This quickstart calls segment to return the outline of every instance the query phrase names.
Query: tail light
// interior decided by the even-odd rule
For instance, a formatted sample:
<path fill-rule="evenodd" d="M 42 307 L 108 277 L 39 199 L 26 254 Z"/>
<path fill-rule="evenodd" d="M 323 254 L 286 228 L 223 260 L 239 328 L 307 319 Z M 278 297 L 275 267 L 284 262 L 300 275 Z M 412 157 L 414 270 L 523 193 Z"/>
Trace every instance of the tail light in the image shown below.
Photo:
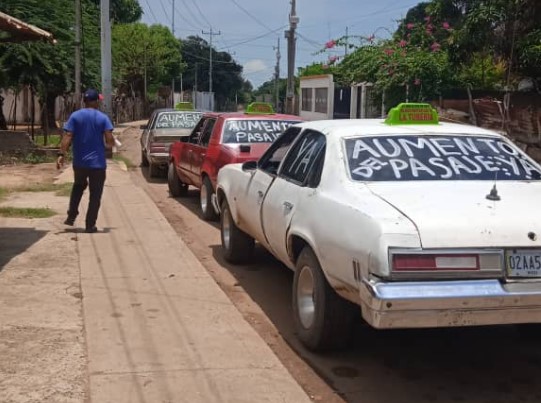
<path fill-rule="evenodd" d="M 480 259 L 480 254 L 392 254 L 392 267 L 393 271 L 405 272 L 410 271 L 416 272 L 423 271 L 474 271 L 481 270 Z"/>

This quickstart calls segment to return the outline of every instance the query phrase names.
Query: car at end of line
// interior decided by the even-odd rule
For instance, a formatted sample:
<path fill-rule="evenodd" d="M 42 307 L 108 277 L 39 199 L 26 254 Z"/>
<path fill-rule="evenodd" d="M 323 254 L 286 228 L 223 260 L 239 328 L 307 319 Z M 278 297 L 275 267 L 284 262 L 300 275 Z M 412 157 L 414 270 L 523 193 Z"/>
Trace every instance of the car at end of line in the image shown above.
<path fill-rule="evenodd" d="M 148 120 L 147 124 L 141 126 L 142 133 L 140 138 L 141 150 L 141 165 L 148 168 L 150 177 L 155 177 L 165 170 L 168 164 L 169 150 L 170 145 L 174 142 L 189 135 L 202 116 L 202 112 L 186 109 L 185 110 L 165 109 L 158 109 L 153 112 Z"/>

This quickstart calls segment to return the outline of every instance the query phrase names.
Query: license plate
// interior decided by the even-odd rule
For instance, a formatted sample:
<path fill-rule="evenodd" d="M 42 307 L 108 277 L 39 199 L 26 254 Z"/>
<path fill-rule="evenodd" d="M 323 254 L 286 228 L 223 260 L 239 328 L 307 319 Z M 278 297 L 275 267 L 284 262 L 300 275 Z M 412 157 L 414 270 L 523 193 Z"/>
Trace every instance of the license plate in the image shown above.
<path fill-rule="evenodd" d="M 507 272 L 509 277 L 541 277 L 541 250 L 522 250 L 518 249 L 516 250 L 510 250 L 506 252 L 506 262 Z"/>

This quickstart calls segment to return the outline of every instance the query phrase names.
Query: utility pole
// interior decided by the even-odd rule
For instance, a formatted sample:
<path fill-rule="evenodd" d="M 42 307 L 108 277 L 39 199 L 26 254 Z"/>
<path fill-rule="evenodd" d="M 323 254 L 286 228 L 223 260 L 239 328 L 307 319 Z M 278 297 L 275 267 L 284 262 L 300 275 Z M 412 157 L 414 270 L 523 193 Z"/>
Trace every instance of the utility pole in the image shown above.
<path fill-rule="evenodd" d="M 172 24 L 171 28 L 173 37 L 175 36 L 175 0 L 172 0 L 172 17 L 171 15 L 172 20 Z M 171 107 L 173 108 L 175 107 L 174 102 L 174 96 L 175 80 L 173 76 L 172 80 L 171 93 Z"/>
<path fill-rule="evenodd" d="M 81 0 L 75 0 L 75 86 L 74 90 L 75 104 L 76 109 L 80 109 L 81 93 Z"/>
<path fill-rule="evenodd" d="M 277 60 L 275 68 L 275 106 L 277 112 L 279 108 L 279 91 L 280 69 L 280 61 L 281 57 L 280 50 L 280 38 L 278 38 L 278 40 L 277 47 L 273 48 L 278 52 L 276 52 L 276 56 Z"/>
<path fill-rule="evenodd" d="M 104 99 L 103 106 L 104 104 L 104 111 L 112 120 L 112 89 L 111 68 L 112 70 L 111 61 L 111 35 L 110 12 L 110 4 L 109 0 L 101 0 L 100 4 L 101 8 L 101 59 L 102 91 Z"/>
<path fill-rule="evenodd" d="M 349 27 L 346 26 L 345 46 L 345 56 L 349 55 L 348 54 L 349 40 Z"/>
<path fill-rule="evenodd" d="M 295 61 L 296 41 L 295 32 L 300 19 L 296 14 L 296 0 L 291 0 L 291 11 L 289 17 L 290 29 L 284 33 L 288 43 L 288 74 L 287 83 L 286 106 L 286 113 L 290 114 L 294 114 L 295 75 Z"/>
<path fill-rule="evenodd" d="M 212 61 L 212 50 L 213 36 L 216 36 L 221 35 L 221 31 L 216 32 L 214 32 L 211 26 L 210 31 L 210 32 L 201 31 L 205 35 L 209 35 L 210 37 L 210 44 L 209 65 L 209 92 L 211 93 L 213 92 L 212 71 L 213 62 Z"/>

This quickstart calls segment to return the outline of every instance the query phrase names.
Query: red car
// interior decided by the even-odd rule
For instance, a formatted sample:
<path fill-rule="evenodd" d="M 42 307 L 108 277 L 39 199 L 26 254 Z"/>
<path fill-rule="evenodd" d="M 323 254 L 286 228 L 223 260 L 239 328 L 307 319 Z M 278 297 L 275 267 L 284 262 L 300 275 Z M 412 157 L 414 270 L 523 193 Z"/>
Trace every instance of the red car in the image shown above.
<path fill-rule="evenodd" d="M 275 114 L 271 106 L 263 103 L 251 103 L 245 113 L 205 113 L 199 122 L 194 128 L 189 136 L 173 143 L 169 151 L 168 181 L 169 191 L 173 197 L 183 196 L 187 193 L 189 184 L 200 189 L 200 202 L 203 219 L 208 220 L 217 219 L 218 213 L 214 202 L 217 177 L 219 169 L 227 164 L 259 159 L 276 138 L 286 129 L 293 124 L 304 121 L 299 117 L 293 115 Z"/>

